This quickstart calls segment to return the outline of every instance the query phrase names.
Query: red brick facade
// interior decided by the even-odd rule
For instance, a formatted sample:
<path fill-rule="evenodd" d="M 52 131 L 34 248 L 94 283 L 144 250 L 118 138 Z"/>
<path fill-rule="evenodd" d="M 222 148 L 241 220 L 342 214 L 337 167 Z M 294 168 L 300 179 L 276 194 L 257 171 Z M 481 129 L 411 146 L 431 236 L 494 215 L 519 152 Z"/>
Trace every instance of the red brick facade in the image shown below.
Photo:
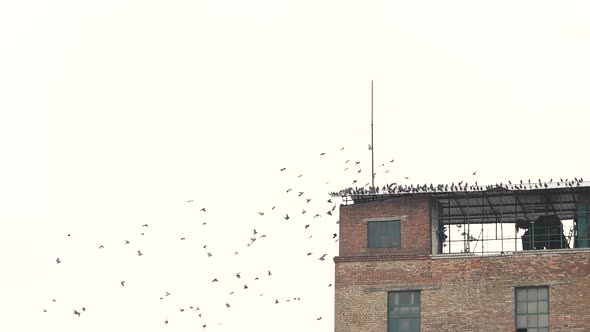
<path fill-rule="evenodd" d="M 336 332 L 370 332 L 387 331 L 387 295 L 389 291 L 404 290 L 421 290 L 421 331 L 515 331 L 515 287 L 544 286 L 549 287 L 549 322 L 551 331 L 590 331 L 590 249 L 572 249 L 519 252 L 493 256 L 456 255 L 431 255 L 431 246 L 432 233 L 429 208 L 430 197 L 425 194 L 344 206 L 340 210 L 340 256 L 336 257 L 335 328 Z M 401 248 L 381 249 L 367 249 L 367 220 L 392 219 L 401 220 Z"/>

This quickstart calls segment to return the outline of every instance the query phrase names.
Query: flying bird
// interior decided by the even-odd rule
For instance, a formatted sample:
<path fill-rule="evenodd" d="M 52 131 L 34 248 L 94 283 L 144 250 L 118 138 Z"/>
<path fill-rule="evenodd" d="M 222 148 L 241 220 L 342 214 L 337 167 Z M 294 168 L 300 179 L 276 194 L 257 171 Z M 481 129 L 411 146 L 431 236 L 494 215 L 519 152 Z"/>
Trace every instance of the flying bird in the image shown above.
<path fill-rule="evenodd" d="M 323 254 L 318 260 L 324 261 L 326 256 L 327 256 L 327 254 Z"/>
<path fill-rule="evenodd" d="M 206 209 L 205 208 L 201 208 L 200 211 L 205 212 L 206 212 Z"/>
<path fill-rule="evenodd" d="M 99 249 L 103 249 L 104 247 L 104 245 L 100 245 L 99 248 Z"/>
<path fill-rule="evenodd" d="M 80 317 L 80 312 L 76 311 L 78 310 L 73 310 L 73 314 L 78 315 L 76 316 Z"/>
<path fill-rule="evenodd" d="M 286 220 L 289 220 L 290 218 L 288 214 L 285 214 L 287 215 L 283 218 Z"/>
<path fill-rule="evenodd" d="M 149 227 L 148 224 L 143 224 L 142 227 Z"/>
<path fill-rule="evenodd" d="M 141 251 L 139 249 L 138 251 L 138 256 L 142 256 L 143 255 Z"/>
<path fill-rule="evenodd" d="M 214 282 L 218 282 L 218 280 L 219 279 L 215 278 L 211 281 Z"/>
<path fill-rule="evenodd" d="M 125 281 L 122 281 L 120 282 L 123 288 L 125 285 Z"/>
<path fill-rule="evenodd" d="M 59 257 L 57 257 L 56 262 L 57 264 L 61 263 L 61 261 Z"/>
<path fill-rule="evenodd" d="M 368 144 L 368 150 L 372 150 L 372 148 L 371 144 Z"/>
<path fill-rule="evenodd" d="M 280 171 L 282 171 L 286 170 L 286 168 L 281 168 Z"/>

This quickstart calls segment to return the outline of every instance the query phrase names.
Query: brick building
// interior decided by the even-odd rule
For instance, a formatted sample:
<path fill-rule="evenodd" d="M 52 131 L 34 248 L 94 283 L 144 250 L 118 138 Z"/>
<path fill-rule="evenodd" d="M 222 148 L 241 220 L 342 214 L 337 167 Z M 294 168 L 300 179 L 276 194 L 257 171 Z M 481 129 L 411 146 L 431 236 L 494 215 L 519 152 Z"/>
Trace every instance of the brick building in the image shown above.
<path fill-rule="evenodd" d="M 590 188 L 580 180 L 572 181 L 517 185 L 502 185 L 484 188 L 475 186 L 427 187 L 384 187 L 380 192 L 348 189 L 332 195 L 343 197 L 345 202 L 340 208 L 340 239 L 339 256 L 335 257 L 335 332 L 422 331 L 590 331 L 590 249 L 588 245 L 588 208 Z"/>

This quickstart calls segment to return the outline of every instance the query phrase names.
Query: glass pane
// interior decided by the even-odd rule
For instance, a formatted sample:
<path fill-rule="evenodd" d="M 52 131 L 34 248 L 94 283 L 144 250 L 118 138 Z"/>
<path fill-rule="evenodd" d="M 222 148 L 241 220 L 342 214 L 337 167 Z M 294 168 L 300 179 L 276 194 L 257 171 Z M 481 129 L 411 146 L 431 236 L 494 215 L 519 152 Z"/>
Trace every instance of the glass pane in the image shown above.
<path fill-rule="evenodd" d="M 391 318 L 398 318 L 400 314 L 399 310 L 399 306 L 398 308 L 397 306 L 393 308 L 390 312 Z"/>
<path fill-rule="evenodd" d="M 526 301 L 526 289 L 517 289 L 517 300 L 520 301 Z"/>
<path fill-rule="evenodd" d="M 419 318 L 415 318 L 410 320 L 410 329 L 412 332 L 416 332 L 420 331 L 420 320 Z"/>
<path fill-rule="evenodd" d="M 539 288 L 538 291 L 538 299 L 541 300 L 548 300 L 548 288 Z"/>
<path fill-rule="evenodd" d="M 540 332 L 549 332 L 548 326 L 547 328 L 538 328 L 537 331 Z"/>
<path fill-rule="evenodd" d="M 517 314 L 526 314 L 527 312 L 527 302 L 518 302 L 517 305 Z"/>
<path fill-rule="evenodd" d="M 410 303 L 410 292 L 400 292 L 399 295 L 399 304 L 404 305 L 409 305 Z"/>
<path fill-rule="evenodd" d="M 533 313 L 537 313 L 537 302 L 528 302 L 527 305 L 527 311 L 529 314 Z"/>
<path fill-rule="evenodd" d="M 526 328 L 527 326 L 527 316 L 525 315 L 518 315 L 517 318 L 517 328 Z"/>
<path fill-rule="evenodd" d="M 537 296 L 538 292 L 538 289 L 536 288 L 529 288 L 527 291 L 527 300 L 530 301 L 535 301 L 539 298 Z"/>
<path fill-rule="evenodd" d="M 399 320 L 395 319 L 390 319 L 388 322 L 388 332 L 394 332 L 399 331 Z"/>
<path fill-rule="evenodd" d="M 410 316 L 413 317 L 420 317 L 420 307 L 416 306 L 412 306 L 414 307 L 409 307 L 411 308 L 410 312 Z"/>
<path fill-rule="evenodd" d="M 419 305 L 421 302 L 421 295 L 420 291 L 415 291 L 416 292 L 413 292 L 414 297 L 413 298 L 413 302 L 411 303 Z"/>
<path fill-rule="evenodd" d="M 537 327 L 537 315 L 528 315 L 527 318 L 527 323 L 528 327 Z"/>
<path fill-rule="evenodd" d="M 399 329 L 402 331 L 408 331 L 410 328 L 410 320 L 408 319 L 400 319 Z"/>
<path fill-rule="evenodd" d="M 538 315 L 538 326 L 541 327 L 547 327 L 549 326 L 548 321 L 548 314 Z"/>
<path fill-rule="evenodd" d="M 410 314 L 410 310 L 411 308 L 407 306 L 404 306 L 399 308 L 400 310 L 400 316 L 405 317 L 409 316 Z"/>
<path fill-rule="evenodd" d="M 547 313 L 548 311 L 548 302 L 544 301 L 540 302 L 538 302 L 538 312 L 541 313 Z"/>

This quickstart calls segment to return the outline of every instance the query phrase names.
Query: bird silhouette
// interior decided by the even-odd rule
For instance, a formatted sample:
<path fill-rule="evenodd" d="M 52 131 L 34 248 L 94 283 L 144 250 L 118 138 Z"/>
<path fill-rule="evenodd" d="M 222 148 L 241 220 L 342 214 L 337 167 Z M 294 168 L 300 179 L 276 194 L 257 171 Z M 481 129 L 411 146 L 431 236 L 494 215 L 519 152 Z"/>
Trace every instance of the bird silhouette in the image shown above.
<path fill-rule="evenodd" d="M 76 311 L 78 310 L 73 310 L 73 314 L 78 315 L 76 316 L 80 317 L 80 312 Z"/>
<path fill-rule="evenodd" d="M 61 262 L 60 258 L 58 257 L 57 256 L 56 263 L 58 264 L 62 263 Z"/>
<path fill-rule="evenodd" d="M 286 220 L 289 220 L 290 218 L 288 214 L 285 214 L 287 215 L 283 218 Z"/>
<path fill-rule="evenodd" d="M 240 273 L 239 271 L 237 274 L 236 272 L 236 276 L 238 279 L 241 278 Z"/>
<path fill-rule="evenodd" d="M 219 279 L 215 278 L 211 281 L 214 282 L 218 282 L 218 280 Z"/>
<path fill-rule="evenodd" d="M 323 254 L 320 258 L 317 259 L 323 261 L 324 261 L 326 256 L 327 256 L 327 254 Z"/>
<path fill-rule="evenodd" d="M 100 245 L 99 248 L 99 249 L 103 249 L 104 247 L 104 245 Z"/>
<path fill-rule="evenodd" d="M 138 252 L 138 256 L 142 256 L 143 254 L 140 250 L 136 251 Z"/>
<path fill-rule="evenodd" d="M 201 208 L 200 211 L 205 212 L 206 212 L 206 209 L 205 208 Z"/>
<path fill-rule="evenodd" d="M 125 285 L 125 281 L 122 281 L 120 282 L 123 288 Z"/>
<path fill-rule="evenodd" d="M 285 171 L 287 169 L 285 168 L 281 168 L 280 171 Z"/>

